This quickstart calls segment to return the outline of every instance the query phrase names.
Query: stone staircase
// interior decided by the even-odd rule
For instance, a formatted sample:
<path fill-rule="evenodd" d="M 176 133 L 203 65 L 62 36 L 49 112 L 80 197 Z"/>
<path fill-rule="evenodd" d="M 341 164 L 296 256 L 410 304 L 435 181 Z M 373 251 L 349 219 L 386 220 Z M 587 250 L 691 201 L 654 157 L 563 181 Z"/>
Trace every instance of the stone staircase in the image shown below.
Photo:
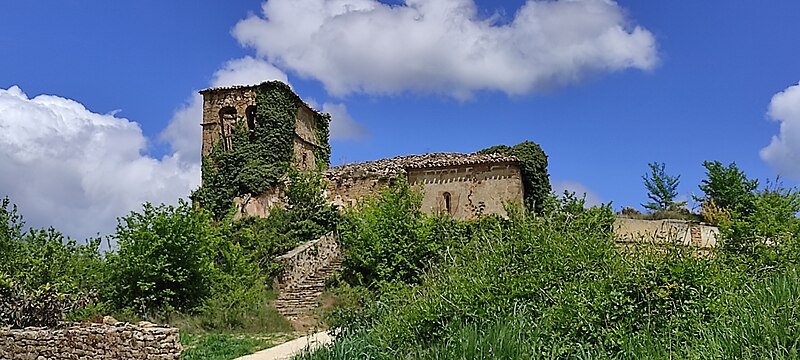
<path fill-rule="evenodd" d="M 324 290 L 326 278 L 341 268 L 343 258 L 335 238 L 331 233 L 318 239 L 304 244 L 277 258 L 285 264 L 284 273 L 278 284 L 279 294 L 273 304 L 279 313 L 288 319 L 293 320 L 308 313 L 319 306 L 320 296 Z"/>
<path fill-rule="evenodd" d="M 340 256 L 316 271 L 316 272 L 299 282 L 288 285 L 280 291 L 279 295 L 275 301 L 274 305 L 278 312 L 285 317 L 290 319 L 306 314 L 318 306 L 320 297 L 324 289 L 326 278 L 332 274 L 341 267 L 342 261 Z"/>

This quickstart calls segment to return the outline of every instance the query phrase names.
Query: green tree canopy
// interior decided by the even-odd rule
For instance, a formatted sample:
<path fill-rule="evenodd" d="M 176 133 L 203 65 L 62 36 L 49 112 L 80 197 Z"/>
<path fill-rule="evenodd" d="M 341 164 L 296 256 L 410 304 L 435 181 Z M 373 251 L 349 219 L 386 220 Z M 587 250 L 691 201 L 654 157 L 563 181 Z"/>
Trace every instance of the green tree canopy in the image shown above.
<path fill-rule="evenodd" d="M 661 210 L 669 210 L 684 206 L 687 202 L 675 202 L 674 200 L 677 195 L 677 188 L 680 181 L 680 176 L 670 176 L 665 171 L 665 163 L 647 163 L 650 168 L 650 173 L 641 176 L 648 191 L 648 198 L 653 201 L 641 205 L 650 210 L 656 211 Z"/>
<path fill-rule="evenodd" d="M 209 295 L 214 267 L 213 258 L 216 230 L 212 226 L 211 213 L 201 209 L 196 209 L 181 199 L 177 206 L 144 204 L 142 212 L 133 212 L 129 215 L 118 219 L 118 226 L 114 235 L 118 248 L 116 252 L 107 254 L 110 271 L 110 299 L 117 308 L 133 307 L 144 315 L 165 310 L 191 311 Z"/>
<path fill-rule="evenodd" d="M 754 193 L 759 184 L 757 179 L 748 179 L 744 173 L 736 166 L 735 162 L 724 167 L 719 161 L 704 161 L 703 165 L 706 169 L 706 173 L 707 179 L 703 179 L 699 187 L 705 194 L 702 198 L 694 197 L 699 201 L 712 201 L 718 206 L 744 214 L 748 214 L 752 211 L 754 198 Z"/>

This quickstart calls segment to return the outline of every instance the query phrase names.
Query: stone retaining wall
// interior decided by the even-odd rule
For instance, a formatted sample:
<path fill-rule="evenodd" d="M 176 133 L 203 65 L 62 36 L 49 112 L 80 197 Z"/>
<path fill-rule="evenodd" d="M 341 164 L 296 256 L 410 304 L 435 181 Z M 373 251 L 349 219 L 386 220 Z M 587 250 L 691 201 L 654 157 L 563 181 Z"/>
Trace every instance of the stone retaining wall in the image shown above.
<path fill-rule="evenodd" d="M 175 328 L 152 326 L 142 327 L 127 323 L 107 324 L 72 324 L 62 329 L 35 328 L 15 329 L 0 329 L 0 359 L 30 359 L 35 360 L 56 359 L 180 359 L 182 348 L 179 338 L 179 330 Z"/>
<path fill-rule="evenodd" d="M 299 246 L 287 253 L 276 258 L 284 264 L 284 270 L 282 275 L 278 282 L 280 287 L 286 287 L 300 282 L 340 259 L 341 255 L 341 251 L 335 237 L 332 233 L 323 236 L 318 239 L 307 242 Z"/>
<path fill-rule="evenodd" d="M 700 223 L 693 223 L 682 220 L 669 219 L 661 220 L 646 220 L 623 218 L 618 217 L 615 221 L 614 228 L 615 236 L 618 243 L 643 243 L 666 244 L 666 243 L 697 247 L 703 249 L 709 249 L 717 246 L 717 239 L 719 232 L 717 227 Z"/>

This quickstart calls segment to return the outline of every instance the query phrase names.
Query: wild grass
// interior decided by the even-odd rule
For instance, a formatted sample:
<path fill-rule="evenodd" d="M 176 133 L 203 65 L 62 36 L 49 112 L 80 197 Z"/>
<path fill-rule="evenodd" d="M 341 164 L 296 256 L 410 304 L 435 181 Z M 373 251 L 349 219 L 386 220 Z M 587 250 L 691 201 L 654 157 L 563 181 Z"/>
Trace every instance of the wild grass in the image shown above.
<path fill-rule="evenodd" d="M 696 332 L 659 333 L 650 329 L 624 334 L 614 348 L 583 342 L 574 343 L 567 339 L 554 339 L 541 330 L 541 321 L 528 313 L 522 313 L 484 325 L 465 324 L 440 341 L 431 342 L 417 341 L 395 348 L 384 346 L 371 332 L 358 332 L 338 340 L 334 343 L 313 353 L 305 353 L 296 358 L 303 360 L 378 359 L 413 359 L 428 360 L 453 359 L 710 359 L 800 359 L 800 276 L 796 270 L 790 270 L 748 287 L 745 291 L 728 299 L 730 311 L 701 325 Z"/>
<path fill-rule="evenodd" d="M 171 325 L 191 333 L 205 333 L 209 332 L 220 333 L 256 334 L 275 333 L 289 333 L 293 331 L 289 322 L 270 305 L 270 301 L 275 299 L 276 295 L 274 291 L 269 289 L 250 289 L 247 294 L 234 293 L 212 297 L 200 309 L 198 313 L 189 315 L 177 314 L 165 321 Z"/>
<path fill-rule="evenodd" d="M 249 336 L 226 334 L 193 334 L 181 332 L 181 342 L 185 349 L 182 355 L 182 359 L 187 360 L 227 360 L 250 354 L 273 345 L 270 341 L 260 338 Z"/>
<path fill-rule="evenodd" d="M 364 359 L 709 359 L 750 358 L 788 359 L 800 357 L 800 279 L 795 268 L 799 253 L 794 241 L 785 241 L 772 257 L 726 253 L 723 247 L 716 256 L 699 257 L 691 249 L 678 246 L 634 246 L 619 252 L 612 235 L 613 215 L 608 207 L 584 209 L 583 204 L 563 203 L 544 215 L 512 211 L 509 219 L 491 218 L 459 225 L 463 228 L 443 234 L 435 259 L 427 268 L 414 267 L 419 276 L 409 283 L 399 279 L 358 277 L 362 272 L 370 274 L 404 267 L 405 257 L 384 256 L 363 268 L 349 268 L 360 282 L 339 284 L 340 306 L 330 319 L 343 333 L 332 345 L 298 357 L 303 360 Z M 370 232 L 385 229 L 382 220 L 391 215 L 394 222 L 401 221 L 404 233 L 419 234 L 418 229 L 434 232 L 425 239 L 437 238 L 438 228 L 427 228 L 428 219 L 399 214 L 388 195 L 380 205 L 349 220 Z M 366 250 L 376 245 L 369 241 L 345 243 L 349 246 L 365 246 L 350 254 L 376 254 Z M 373 241 L 392 241 L 390 234 Z"/>

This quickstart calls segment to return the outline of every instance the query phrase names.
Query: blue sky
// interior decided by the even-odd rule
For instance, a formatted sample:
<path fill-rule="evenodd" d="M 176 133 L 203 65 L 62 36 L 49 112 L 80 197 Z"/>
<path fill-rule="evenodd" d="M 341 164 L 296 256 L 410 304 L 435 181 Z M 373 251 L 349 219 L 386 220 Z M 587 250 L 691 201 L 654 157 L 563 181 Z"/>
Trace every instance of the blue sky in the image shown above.
<path fill-rule="evenodd" d="M 793 186 L 800 177 L 800 23 L 800 1 L 580 1 L 548 3 L 529 1 L 418 0 L 378 3 L 372 0 L 278 0 L 236 1 L 115 1 L 3 2 L 0 8 L 0 167 L 0 196 L 8 194 L 33 226 L 53 225 L 77 238 L 112 232 L 116 217 L 138 208 L 142 201 L 173 202 L 198 185 L 199 127 L 196 91 L 214 85 L 263 81 L 268 77 L 288 80 L 300 97 L 334 114 L 333 164 L 432 151 L 472 152 L 492 145 L 534 140 L 549 154 L 551 180 L 556 187 L 588 192 L 592 201 L 613 201 L 614 207 L 637 206 L 648 199 L 641 180 L 649 161 L 666 162 L 668 173 L 681 175 L 681 197 L 697 194 L 705 160 L 735 161 L 750 177 L 765 179 L 780 175 Z"/>

